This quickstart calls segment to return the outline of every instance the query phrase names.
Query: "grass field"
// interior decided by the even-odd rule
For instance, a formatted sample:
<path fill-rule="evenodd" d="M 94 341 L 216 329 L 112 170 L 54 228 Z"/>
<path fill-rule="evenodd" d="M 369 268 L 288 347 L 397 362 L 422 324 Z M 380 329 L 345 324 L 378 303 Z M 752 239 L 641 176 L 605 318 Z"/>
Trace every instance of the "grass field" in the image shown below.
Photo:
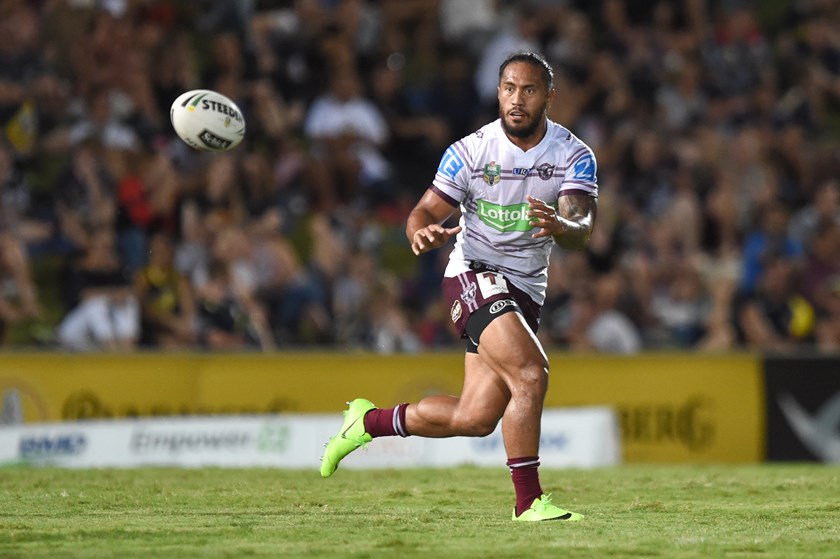
<path fill-rule="evenodd" d="M 88 557 L 217 558 L 259 557 L 520 558 L 691 557 L 840 558 L 840 468 L 812 465 L 675 467 L 625 467 L 590 471 L 542 469 L 543 488 L 554 493 L 554 501 L 587 515 L 582 523 L 551 522 L 528 524 L 511 523 L 512 490 L 507 469 L 466 468 L 439 470 L 370 471 L 340 470 L 334 477 L 323 481 L 315 471 L 181 469 L 95 470 L 74 471 L 34 468 L 0 469 L 0 557 L 84 558 Z"/>

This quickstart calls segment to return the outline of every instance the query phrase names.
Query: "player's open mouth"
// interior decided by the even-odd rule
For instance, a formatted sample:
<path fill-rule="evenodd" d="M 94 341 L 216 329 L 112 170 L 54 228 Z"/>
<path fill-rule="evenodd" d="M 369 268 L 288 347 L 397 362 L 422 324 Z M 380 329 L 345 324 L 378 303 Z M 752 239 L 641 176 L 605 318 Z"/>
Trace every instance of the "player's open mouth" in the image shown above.
<path fill-rule="evenodd" d="M 527 114 L 519 111 L 512 111 L 508 113 L 508 115 L 512 120 L 521 120 L 527 118 Z"/>

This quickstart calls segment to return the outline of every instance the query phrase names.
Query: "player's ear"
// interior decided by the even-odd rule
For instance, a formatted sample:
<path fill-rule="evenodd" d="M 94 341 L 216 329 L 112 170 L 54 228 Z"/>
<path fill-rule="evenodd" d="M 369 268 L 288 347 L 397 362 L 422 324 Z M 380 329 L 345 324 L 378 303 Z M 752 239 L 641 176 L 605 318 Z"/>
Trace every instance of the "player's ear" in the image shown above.
<path fill-rule="evenodd" d="M 550 107 L 552 103 L 556 93 L 556 90 L 553 88 L 549 89 L 549 90 L 547 94 L 546 101 L 546 108 Z"/>

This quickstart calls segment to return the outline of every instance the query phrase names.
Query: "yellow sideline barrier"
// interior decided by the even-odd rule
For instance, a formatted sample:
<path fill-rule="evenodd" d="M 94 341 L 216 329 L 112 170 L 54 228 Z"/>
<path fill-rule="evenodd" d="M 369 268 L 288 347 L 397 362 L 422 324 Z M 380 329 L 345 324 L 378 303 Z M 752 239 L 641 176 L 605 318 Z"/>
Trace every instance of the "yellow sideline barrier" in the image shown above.
<path fill-rule="evenodd" d="M 340 412 L 345 401 L 362 395 L 383 406 L 418 399 L 425 395 L 439 393 L 458 394 L 462 384 L 463 353 L 379 356 L 371 354 L 311 353 L 279 353 L 274 355 L 142 354 L 118 355 L 10 354 L 0 356 L 0 393 L 5 407 L 19 402 L 26 422 L 33 422 L 135 416 L 292 412 Z M 755 462 L 764 458 L 764 400 L 760 358 L 748 355 L 718 356 L 696 356 L 684 354 L 644 355 L 629 358 L 571 354 L 551 354 L 552 372 L 546 406 L 609 405 L 619 411 L 626 462 Z"/>

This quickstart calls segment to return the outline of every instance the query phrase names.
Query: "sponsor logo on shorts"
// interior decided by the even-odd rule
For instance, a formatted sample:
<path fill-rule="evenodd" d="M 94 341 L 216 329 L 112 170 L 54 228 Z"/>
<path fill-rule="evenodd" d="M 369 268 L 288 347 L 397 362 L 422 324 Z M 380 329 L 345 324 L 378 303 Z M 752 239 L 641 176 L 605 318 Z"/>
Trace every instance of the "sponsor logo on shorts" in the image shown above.
<path fill-rule="evenodd" d="M 460 301 L 456 300 L 453 304 L 450 312 L 451 320 L 455 323 L 461 318 L 462 314 L 462 307 Z"/>
<path fill-rule="evenodd" d="M 494 302 L 488 311 L 492 314 L 497 314 L 507 307 L 516 307 L 516 302 L 512 299 L 505 299 Z"/>
<path fill-rule="evenodd" d="M 489 298 L 499 294 L 509 293 L 506 281 L 502 273 L 486 271 L 476 275 L 481 293 L 481 294 L 484 299 L 489 299 Z"/>

